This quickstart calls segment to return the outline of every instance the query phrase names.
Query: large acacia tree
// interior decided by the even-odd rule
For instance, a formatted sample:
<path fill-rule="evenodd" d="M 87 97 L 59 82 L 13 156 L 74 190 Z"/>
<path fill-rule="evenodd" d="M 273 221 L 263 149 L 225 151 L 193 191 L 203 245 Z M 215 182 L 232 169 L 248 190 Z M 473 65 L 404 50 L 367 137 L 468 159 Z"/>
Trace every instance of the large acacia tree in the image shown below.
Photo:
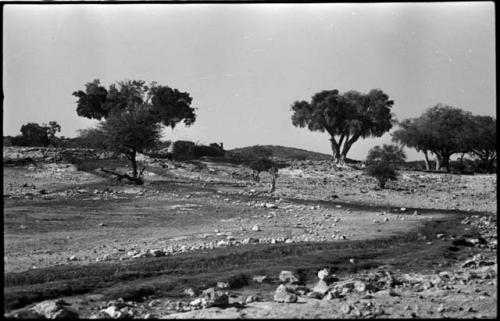
<path fill-rule="evenodd" d="M 99 79 L 85 84 L 85 91 L 80 90 L 73 93 L 77 98 L 77 115 L 91 119 L 103 120 L 98 127 L 105 135 L 107 141 L 106 145 L 125 155 L 132 163 L 132 180 L 139 184 L 136 156 L 138 152 L 142 152 L 146 149 L 153 147 L 158 143 L 161 133 L 161 126 L 174 128 L 180 121 L 189 127 L 196 120 L 195 108 L 191 107 L 192 99 L 189 94 L 166 86 L 161 86 L 153 82 L 148 85 L 143 81 L 131 80 L 121 81 L 111 85 L 107 89 L 101 85 Z"/>
<path fill-rule="evenodd" d="M 292 119 L 293 125 L 301 128 L 306 127 L 312 131 L 327 132 L 330 136 L 331 146 L 335 163 L 344 163 L 348 153 L 354 143 L 361 138 L 374 137 L 379 137 L 392 128 L 393 123 L 391 109 L 394 103 L 382 90 L 372 89 L 369 93 L 365 94 L 355 91 L 351 91 L 341 94 L 337 89 L 322 91 L 313 95 L 311 101 L 297 101 L 292 104 L 291 108 L 293 112 Z"/>

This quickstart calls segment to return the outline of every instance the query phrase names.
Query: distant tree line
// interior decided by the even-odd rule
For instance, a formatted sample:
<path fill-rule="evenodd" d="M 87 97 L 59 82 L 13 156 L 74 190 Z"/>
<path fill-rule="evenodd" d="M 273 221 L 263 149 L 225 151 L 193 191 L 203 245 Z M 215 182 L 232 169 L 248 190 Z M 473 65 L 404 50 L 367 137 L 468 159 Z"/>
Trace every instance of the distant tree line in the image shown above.
<path fill-rule="evenodd" d="M 450 170 L 450 157 L 458 153 L 462 164 L 466 154 L 478 159 L 482 167 L 489 171 L 496 170 L 496 118 L 476 115 L 452 106 L 440 104 L 428 109 L 419 117 L 406 119 L 398 122 L 391 111 L 394 101 L 380 89 L 372 89 L 367 94 L 352 90 L 341 94 L 337 89 L 319 91 L 308 101 L 296 101 L 291 105 L 293 126 L 306 127 L 312 131 L 327 132 L 330 137 L 333 158 L 336 164 L 344 164 L 351 148 L 358 140 L 370 137 L 380 137 L 397 124 L 400 128 L 392 133 L 392 141 L 424 153 L 426 169 L 431 170 L 431 156 L 435 156 L 435 170 Z M 4 137 L 4 145 L 30 146 L 83 147 L 115 151 L 126 156 L 132 163 L 132 178 L 137 179 L 139 174 L 136 159 L 137 153 L 154 153 L 165 146 L 171 146 L 170 156 L 185 159 L 207 156 L 225 156 L 222 144 L 199 145 L 189 141 L 178 141 L 172 144 L 160 141 L 162 127 L 174 128 L 181 121 L 188 127 L 196 121 L 195 108 L 191 106 L 192 98 L 188 93 L 153 82 L 149 84 L 140 80 L 131 80 L 120 81 L 105 88 L 98 79 L 86 84 L 84 89 L 73 92 L 76 99 L 76 112 L 80 116 L 101 121 L 97 127 L 80 130 L 77 138 L 55 137 L 62 127 L 54 121 L 45 124 L 29 123 L 21 126 L 21 135 Z M 252 150 L 254 158 L 271 158 L 272 152 L 258 146 Z"/>
<path fill-rule="evenodd" d="M 61 126 L 55 121 L 51 121 L 47 124 L 40 124 L 31 122 L 23 125 L 20 127 L 21 135 L 13 136 L 5 136 L 3 140 L 4 146 L 29 146 L 47 147 L 52 146 L 54 147 L 58 145 L 60 141 L 60 138 L 56 137 L 56 133 L 61 131 Z"/>

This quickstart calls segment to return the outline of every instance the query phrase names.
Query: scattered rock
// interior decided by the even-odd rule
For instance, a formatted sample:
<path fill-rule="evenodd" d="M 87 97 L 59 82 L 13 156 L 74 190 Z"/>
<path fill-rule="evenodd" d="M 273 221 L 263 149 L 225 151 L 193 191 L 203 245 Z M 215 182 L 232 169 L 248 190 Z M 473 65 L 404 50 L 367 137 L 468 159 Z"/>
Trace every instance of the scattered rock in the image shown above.
<path fill-rule="evenodd" d="M 278 302 L 287 303 L 292 303 L 297 302 L 298 299 L 296 294 L 294 293 L 284 285 L 282 283 L 276 290 L 273 297 L 274 301 Z"/>
<path fill-rule="evenodd" d="M 210 288 L 205 290 L 202 292 L 202 298 L 205 300 L 202 302 L 204 307 L 222 307 L 222 308 L 226 307 L 229 303 L 229 299 L 227 294 L 221 292 L 214 289 L 214 288 Z"/>
<path fill-rule="evenodd" d="M 299 279 L 293 272 L 284 270 L 282 271 L 281 271 L 279 275 L 279 279 L 281 282 L 293 284 L 299 282 Z"/>
<path fill-rule="evenodd" d="M 257 276 L 253 276 L 252 280 L 257 283 L 261 283 L 268 282 L 269 280 L 268 276 L 266 275 L 255 275 Z"/>

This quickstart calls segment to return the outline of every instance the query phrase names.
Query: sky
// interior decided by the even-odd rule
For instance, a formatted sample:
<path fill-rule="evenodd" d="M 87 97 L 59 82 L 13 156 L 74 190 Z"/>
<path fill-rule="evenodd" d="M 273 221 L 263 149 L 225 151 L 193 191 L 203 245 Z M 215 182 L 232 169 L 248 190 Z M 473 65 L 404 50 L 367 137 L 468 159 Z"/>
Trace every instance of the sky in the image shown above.
<path fill-rule="evenodd" d="M 75 91 L 84 89 L 85 84 L 97 78 L 106 86 L 125 79 L 151 81 L 189 92 L 196 108 L 197 120 L 192 126 L 164 130 L 163 140 L 189 140 L 200 143 L 223 142 L 225 150 L 252 145 L 281 145 L 332 154 L 328 134 L 294 127 L 291 122 L 291 105 L 298 100 L 308 100 L 318 91 L 336 89 L 342 92 L 353 90 L 365 92 L 375 88 L 381 89 L 395 102 L 392 110 L 397 120 L 418 116 L 437 103 L 447 104 L 482 115 L 496 116 L 495 39 L 494 2 L 437 3 L 289 4 L 131 4 L 4 5 L 3 21 L 3 135 L 19 135 L 21 126 L 27 122 L 46 123 L 55 119 L 62 127 L 61 136 L 76 137 L 77 130 L 95 126 L 98 122 L 77 116 Z M 354 144 L 347 157 L 363 160 L 372 146 L 391 143 L 390 132 L 381 137 L 361 140 Z M 423 154 L 406 148 L 408 160 L 423 159 Z"/>

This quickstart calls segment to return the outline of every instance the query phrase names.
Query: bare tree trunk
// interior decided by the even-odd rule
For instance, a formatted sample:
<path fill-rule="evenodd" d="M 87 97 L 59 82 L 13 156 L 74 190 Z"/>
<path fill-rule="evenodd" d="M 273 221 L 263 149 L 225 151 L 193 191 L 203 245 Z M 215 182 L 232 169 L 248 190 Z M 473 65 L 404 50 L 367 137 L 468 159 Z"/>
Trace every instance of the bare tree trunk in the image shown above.
<path fill-rule="evenodd" d="M 446 172 L 450 172 L 450 156 L 452 155 L 445 154 L 447 155 L 443 155 L 442 159 L 442 163 L 441 167 L 444 168 L 445 168 Z"/>
<path fill-rule="evenodd" d="M 275 191 L 276 177 L 277 175 L 275 173 L 271 173 L 272 179 L 271 177 L 270 193 L 273 193 Z"/>
<path fill-rule="evenodd" d="M 132 149 L 131 158 L 133 173 L 132 177 L 137 178 L 138 176 L 137 166 L 136 157 L 136 149 L 134 148 Z"/>
<path fill-rule="evenodd" d="M 130 181 L 135 183 L 137 185 L 143 185 L 144 183 L 144 182 L 141 178 L 133 177 L 130 176 L 126 174 L 122 174 L 109 170 L 107 170 L 103 168 L 101 168 L 101 171 L 112 174 L 117 176 L 118 180 L 120 181 L 125 178 L 126 179 Z"/>
<path fill-rule="evenodd" d="M 430 161 L 428 155 L 428 151 L 426 150 L 423 151 L 425 158 L 425 166 L 426 170 L 430 170 L 431 168 L 431 166 Z"/>
<path fill-rule="evenodd" d="M 436 165 L 435 170 L 438 171 L 441 169 L 441 159 L 440 159 L 441 157 L 440 156 L 436 154 Z"/>
<path fill-rule="evenodd" d="M 333 154 L 334 161 L 336 164 L 341 163 L 343 163 L 342 157 L 341 156 L 340 147 L 338 143 L 336 142 L 335 138 L 331 137 L 330 142 L 331 140 L 331 146 Z"/>
<path fill-rule="evenodd" d="M 463 174 L 464 170 L 463 160 L 465 155 L 465 153 L 462 153 L 460 157 L 460 169 L 459 169 L 461 174 Z"/>
<path fill-rule="evenodd" d="M 344 163 L 346 162 L 347 158 L 347 154 L 350 149 L 355 142 L 359 139 L 360 135 L 358 133 L 357 135 L 353 135 L 350 139 L 346 139 L 346 141 L 342 149 L 341 157 Z"/>

